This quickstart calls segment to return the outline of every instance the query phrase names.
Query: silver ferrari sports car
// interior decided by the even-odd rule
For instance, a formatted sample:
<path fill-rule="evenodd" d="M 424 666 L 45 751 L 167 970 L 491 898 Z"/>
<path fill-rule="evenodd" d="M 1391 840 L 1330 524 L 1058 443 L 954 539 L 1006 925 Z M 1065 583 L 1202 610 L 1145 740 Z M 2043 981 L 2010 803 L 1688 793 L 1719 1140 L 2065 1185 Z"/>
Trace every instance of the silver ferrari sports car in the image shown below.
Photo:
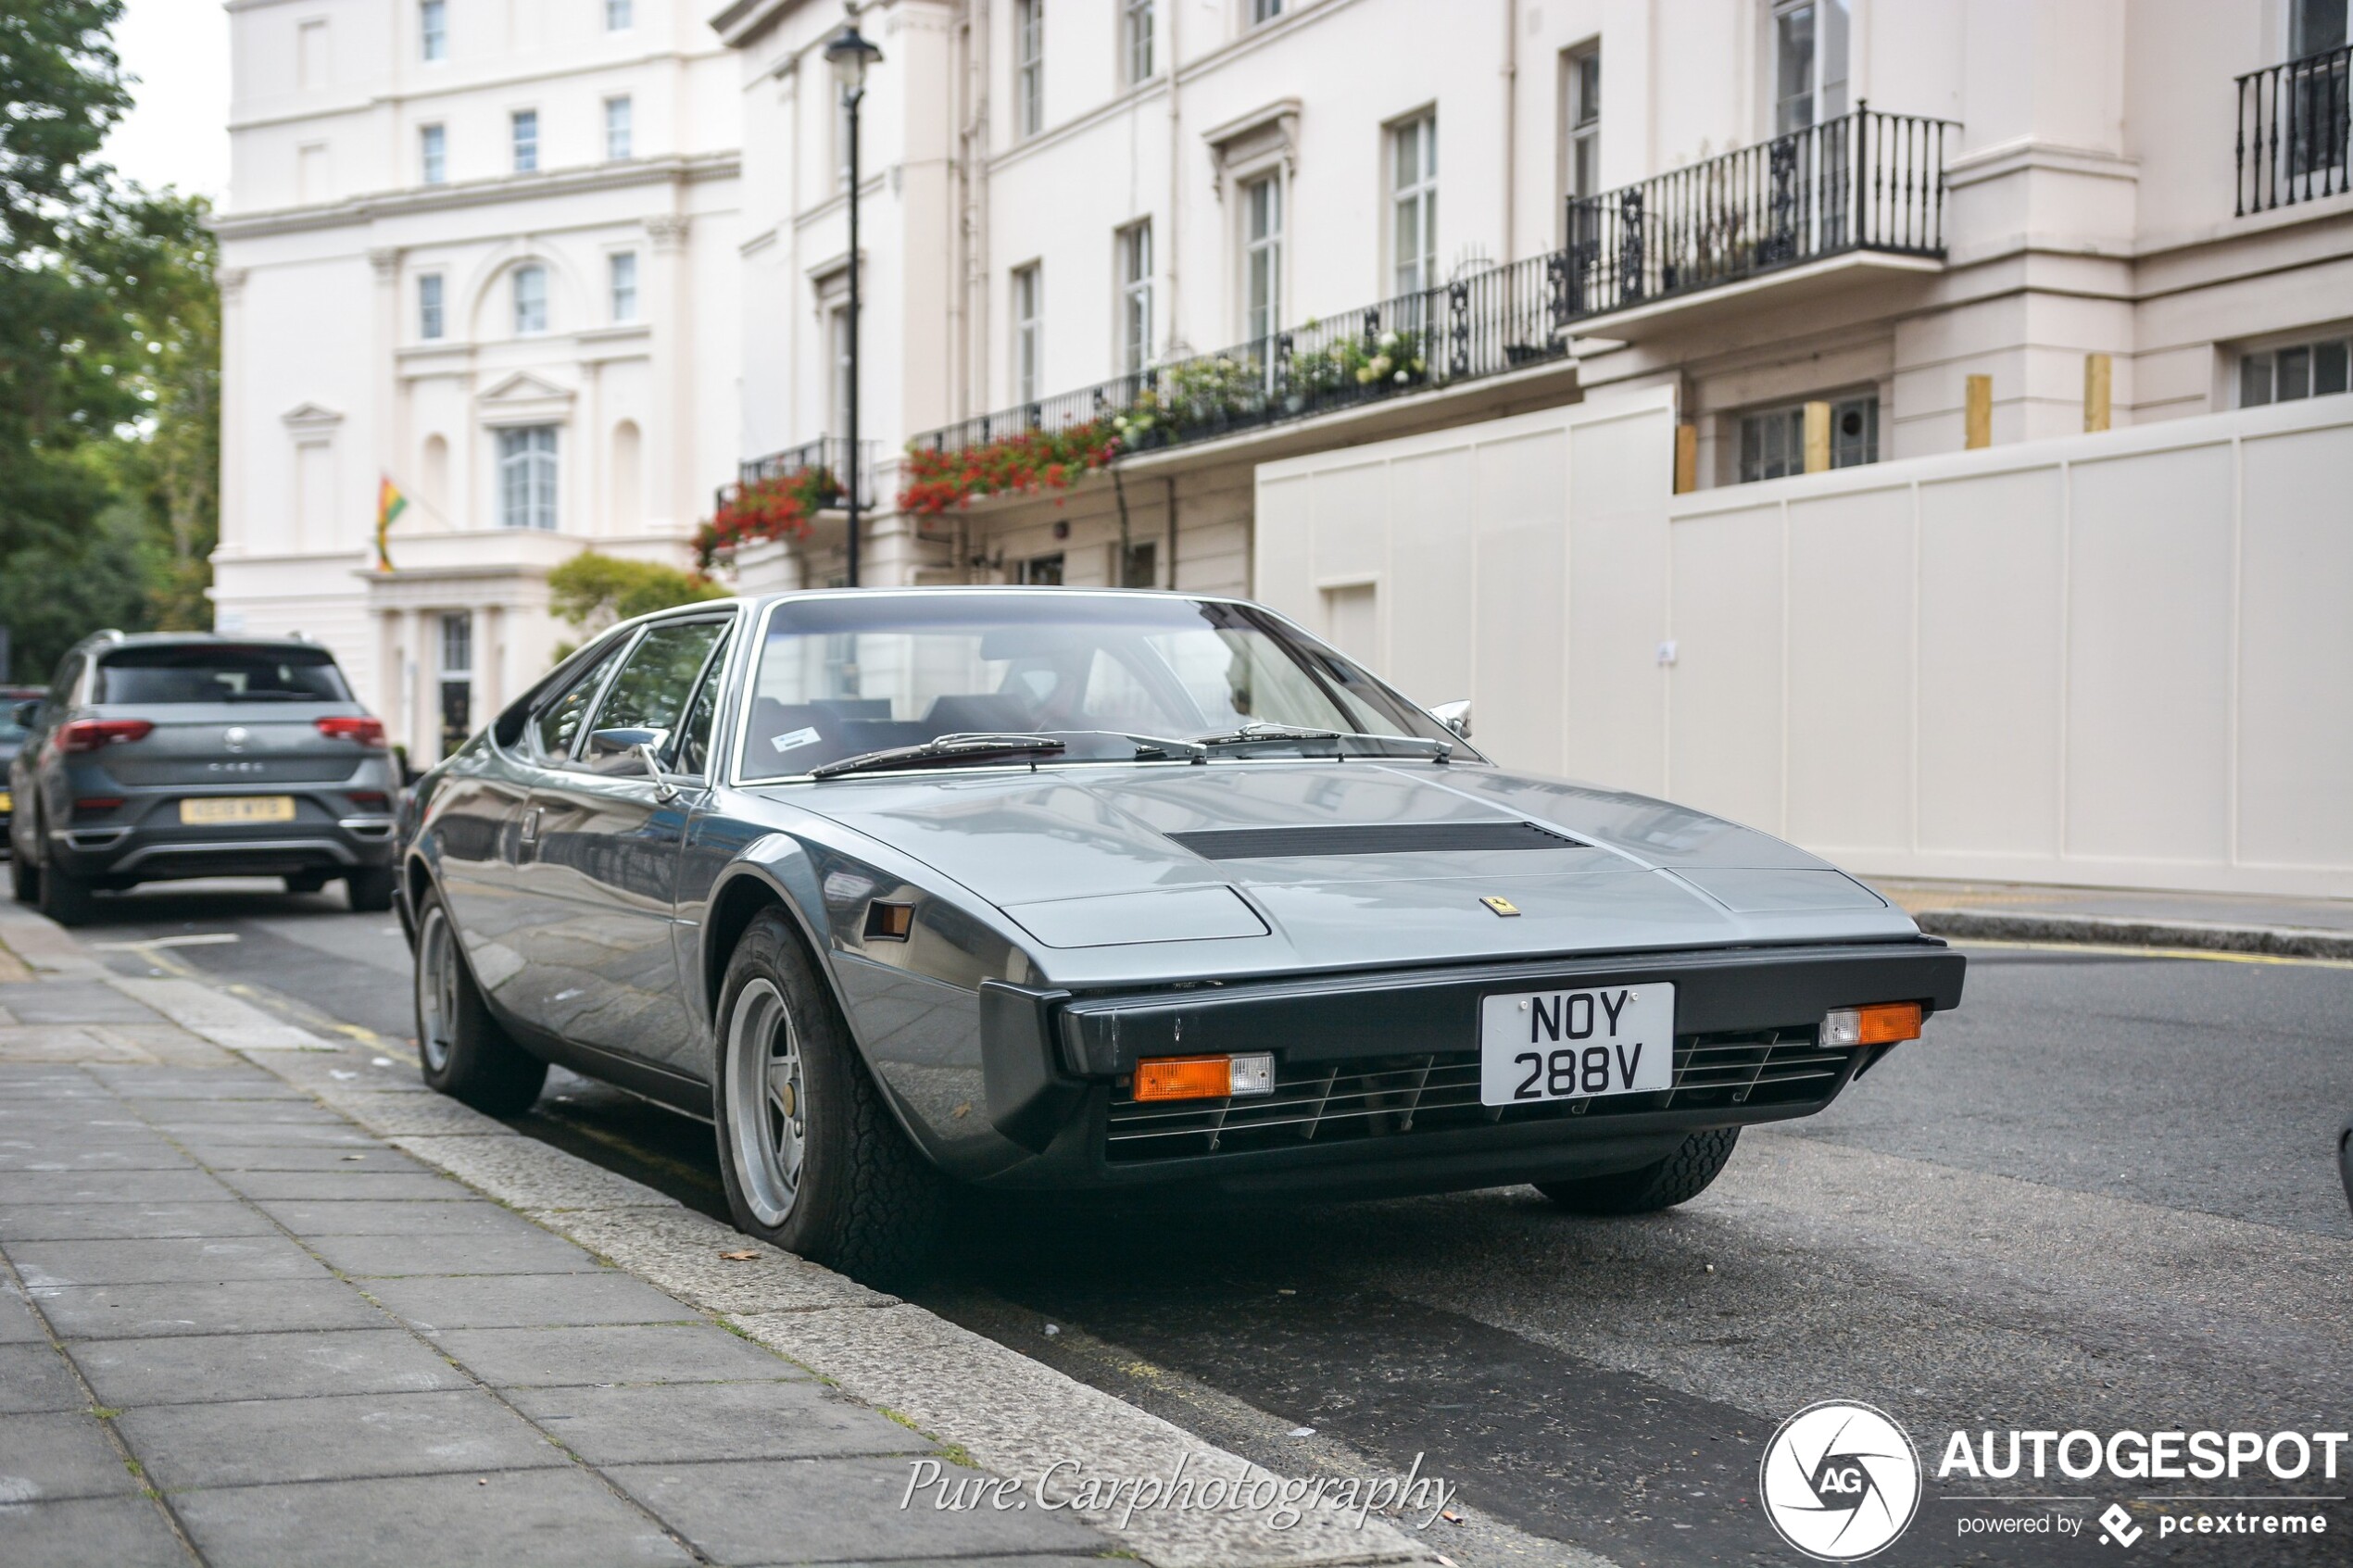
<path fill-rule="evenodd" d="M 403 826 L 401 909 L 415 949 L 417 1032 L 428 1083 L 494 1115 L 520 1113 L 556 1061 L 711 1123 L 733 1217 L 745 1231 L 869 1278 L 918 1267 L 952 1187 L 1081 1192 L 1195 1204 L 1429 1192 L 1524 1183 L 1580 1213 L 1640 1213 L 1692 1198 L 1721 1171 L 1743 1125 L 1814 1113 L 1962 992 L 1963 960 L 1864 885 L 1770 835 L 1649 797 L 1508 771 L 1472 748 L 1466 710 L 1428 711 L 1280 616 L 1243 601 L 1156 593 L 943 588 L 812 592 L 694 606 L 620 624 L 574 654 L 419 784 Z"/>

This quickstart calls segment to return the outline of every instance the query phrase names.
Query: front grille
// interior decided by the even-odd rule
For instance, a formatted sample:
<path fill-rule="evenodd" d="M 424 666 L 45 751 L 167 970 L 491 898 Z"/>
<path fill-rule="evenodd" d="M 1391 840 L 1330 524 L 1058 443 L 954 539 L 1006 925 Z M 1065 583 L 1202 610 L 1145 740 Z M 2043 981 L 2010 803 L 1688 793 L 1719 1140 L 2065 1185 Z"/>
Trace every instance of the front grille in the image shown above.
<path fill-rule="evenodd" d="M 1120 1162 L 1297 1147 L 1305 1143 L 1355 1140 L 1572 1118 L 1609 1117 L 1664 1110 L 1827 1103 L 1844 1077 L 1852 1052 L 1818 1047 L 1815 1028 L 1680 1036 L 1676 1042 L 1673 1086 L 1666 1091 L 1490 1108 L 1479 1103 L 1480 1057 L 1476 1050 L 1343 1060 L 1324 1063 L 1278 1064 L 1274 1094 L 1249 1099 L 1139 1104 L 1126 1085 L 1114 1091 L 1109 1116 L 1106 1158 Z"/>

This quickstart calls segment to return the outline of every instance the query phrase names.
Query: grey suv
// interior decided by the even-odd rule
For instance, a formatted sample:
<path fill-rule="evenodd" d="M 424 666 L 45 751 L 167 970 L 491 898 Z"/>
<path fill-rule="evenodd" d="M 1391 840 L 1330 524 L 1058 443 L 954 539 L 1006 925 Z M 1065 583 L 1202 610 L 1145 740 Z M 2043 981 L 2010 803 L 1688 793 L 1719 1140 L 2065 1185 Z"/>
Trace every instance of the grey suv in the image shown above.
<path fill-rule="evenodd" d="M 382 723 L 356 703 L 330 653 L 308 641 L 230 639 L 209 634 L 104 633 L 84 640 L 64 658 L 44 700 L 19 705 L 9 717 L 29 732 L 9 770 L 14 896 L 66 925 L 90 920 L 96 889 L 121 889 L 141 882 L 220 875 L 281 875 L 291 892 L 310 892 L 341 878 L 355 910 L 388 910 L 394 888 L 394 796 L 398 784 Z"/>

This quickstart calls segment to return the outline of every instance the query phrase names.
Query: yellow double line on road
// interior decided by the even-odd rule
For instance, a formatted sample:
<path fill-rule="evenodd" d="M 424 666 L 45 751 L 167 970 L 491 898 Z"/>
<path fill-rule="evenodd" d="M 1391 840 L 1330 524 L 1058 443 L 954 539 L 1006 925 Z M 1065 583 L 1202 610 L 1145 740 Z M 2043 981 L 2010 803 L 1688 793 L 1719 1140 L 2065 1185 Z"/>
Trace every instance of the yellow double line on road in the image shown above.
<path fill-rule="evenodd" d="M 2353 960 L 2195 948 L 2067 942 L 2046 942 L 1955 937 L 1946 939 L 1956 947 L 1975 947 L 2170 960 L 2189 960 L 2243 964 L 2311 967 L 2353 971 Z"/>

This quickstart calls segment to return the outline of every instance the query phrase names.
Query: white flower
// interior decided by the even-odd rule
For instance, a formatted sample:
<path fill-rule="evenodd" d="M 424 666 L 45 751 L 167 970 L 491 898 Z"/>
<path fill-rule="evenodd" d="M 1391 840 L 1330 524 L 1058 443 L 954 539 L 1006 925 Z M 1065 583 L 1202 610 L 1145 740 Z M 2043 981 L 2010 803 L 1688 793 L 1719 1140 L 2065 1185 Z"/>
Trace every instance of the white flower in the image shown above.
<path fill-rule="evenodd" d="M 1398 334 L 1393 331 L 1382 332 L 1378 340 L 1378 345 L 1385 350 L 1394 349 L 1397 345 L 1399 341 Z"/>
<path fill-rule="evenodd" d="M 1407 371 L 1401 370 L 1394 374 L 1393 381 L 1399 384 L 1406 384 L 1409 381 L 1409 376 Z"/>

